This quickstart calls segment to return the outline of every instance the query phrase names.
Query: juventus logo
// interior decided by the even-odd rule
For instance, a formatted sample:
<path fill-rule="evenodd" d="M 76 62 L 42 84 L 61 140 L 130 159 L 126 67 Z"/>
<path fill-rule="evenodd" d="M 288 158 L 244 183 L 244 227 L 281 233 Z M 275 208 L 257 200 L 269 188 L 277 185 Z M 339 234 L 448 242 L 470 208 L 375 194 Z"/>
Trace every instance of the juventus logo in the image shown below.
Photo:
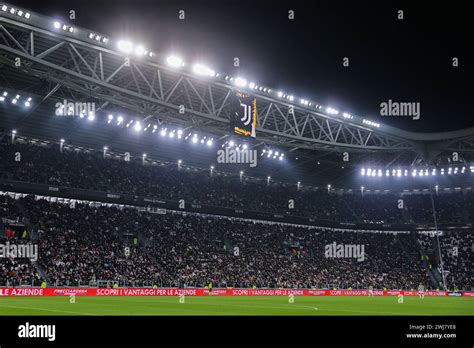
<path fill-rule="evenodd" d="M 247 105 L 242 103 L 240 103 L 240 106 L 244 108 L 244 114 L 241 120 L 245 126 L 248 126 L 252 120 L 251 105 Z"/>

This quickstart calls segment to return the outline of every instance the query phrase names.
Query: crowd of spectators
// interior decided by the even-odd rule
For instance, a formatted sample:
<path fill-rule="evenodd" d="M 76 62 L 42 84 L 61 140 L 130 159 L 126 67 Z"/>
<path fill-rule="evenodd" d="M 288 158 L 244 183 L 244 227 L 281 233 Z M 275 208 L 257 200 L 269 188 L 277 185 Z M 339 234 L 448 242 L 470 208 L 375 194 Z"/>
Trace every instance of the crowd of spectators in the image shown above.
<path fill-rule="evenodd" d="M 38 265 L 48 277 L 50 284 L 61 286 L 96 285 L 101 281 L 118 283 L 122 286 L 204 286 L 211 283 L 215 286 L 232 287 L 366 288 L 370 286 L 376 288 L 415 289 L 421 284 L 428 288 L 433 288 L 426 269 L 420 259 L 421 252 L 412 233 L 393 233 L 335 230 L 327 228 L 315 228 L 267 222 L 259 222 L 233 218 L 184 213 L 154 213 L 135 208 L 81 203 L 57 203 L 28 196 L 8 203 L 21 205 L 38 232 L 39 258 Z M 459 246 L 459 258 L 455 259 L 445 256 L 445 269 L 449 270 L 448 286 L 469 289 L 472 285 L 472 234 L 456 234 L 456 240 L 449 234 L 442 242 L 442 250 L 449 251 L 453 243 Z M 364 257 L 328 257 L 326 249 L 335 243 L 339 245 L 363 245 Z"/>
<path fill-rule="evenodd" d="M 303 227 L 184 213 L 157 214 L 130 208 L 78 203 L 73 206 L 36 199 L 32 196 L 16 199 L 0 194 L 0 218 L 6 221 L 24 221 L 34 227 L 40 251 L 38 263 L 9 259 L 0 260 L 0 283 L 23 284 L 39 280 L 40 269 L 54 285 L 96 285 L 102 281 L 113 281 L 123 285 L 202 286 L 210 282 L 222 286 L 292 287 L 415 288 L 420 284 L 430 287 L 430 279 L 419 254 L 434 248 L 430 239 L 420 238 L 421 248 L 411 233 L 390 234 Z M 49 146 L 1 143 L 0 148 L 0 178 L 27 182 L 137 195 L 175 201 L 182 199 L 193 203 L 272 213 L 297 215 L 349 223 L 432 223 L 434 204 L 438 222 L 474 222 L 474 193 L 434 194 L 432 203 L 430 195 L 337 193 L 306 188 L 300 190 L 294 185 L 242 181 L 231 176 L 209 175 L 209 171 L 178 170 L 177 166 L 163 166 L 108 157 L 104 159 L 101 154 L 64 148 L 62 152 Z M 448 285 L 467 289 L 471 287 L 472 235 L 468 231 L 463 235 L 452 232 L 440 238 Z M 365 246 L 365 259 L 361 262 L 354 258 L 325 258 L 325 247 L 331 243 Z M 459 257 L 444 253 L 459 245 Z M 295 209 L 288 208 L 290 198 L 295 204 Z M 403 208 L 399 209 L 399 199 L 403 199 Z"/>
<path fill-rule="evenodd" d="M 375 194 L 346 193 L 342 194 L 328 193 L 326 189 L 317 190 L 310 188 L 298 189 L 296 185 L 247 181 L 240 182 L 239 178 L 215 174 L 211 176 L 208 170 L 199 171 L 179 170 L 176 165 L 162 166 L 148 163 L 143 165 L 142 160 L 133 159 L 129 162 L 110 156 L 104 159 L 102 153 L 76 151 L 65 147 L 61 153 L 57 148 L 27 144 L 12 144 L 1 143 L 0 148 L 0 178 L 37 183 L 151 197 L 164 200 L 176 201 L 183 199 L 194 204 L 209 205 L 255 211 L 294 215 L 341 222 L 386 223 L 433 223 L 432 201 L 429 194 L 400 195 L 391 193 Z M 433 196 L 438 222 L 474 222 L 474 193 L 461 193 L 441 194 Z M 400 197 L 404 201 L 402 210 L 398 207 Z M 294 209 L 289 209 L 289 200 L 294 201 Z M 18 153 L 22 156 L 20 161 L 14 161 Z"/>

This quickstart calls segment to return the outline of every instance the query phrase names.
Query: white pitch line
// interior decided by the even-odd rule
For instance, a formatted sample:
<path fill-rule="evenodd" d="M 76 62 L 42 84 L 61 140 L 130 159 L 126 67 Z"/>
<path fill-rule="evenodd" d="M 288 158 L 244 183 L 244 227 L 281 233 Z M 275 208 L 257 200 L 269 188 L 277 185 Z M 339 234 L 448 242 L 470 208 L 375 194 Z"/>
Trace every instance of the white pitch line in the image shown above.
<path fill-rule="evenodd" d="M 54 312 L 67 313 L 74 314 L 80 314 L 93 316 L 97 316 L 98 314 L 89 313 L 81 312 L 65 311 L 61 310 L 47 309 L 31 307 L 10 306 L 1 305 L 0 304 L 0 309 L 1 307 L 8 308 L 22 309 L 33 310 L 43 311 Z"/>

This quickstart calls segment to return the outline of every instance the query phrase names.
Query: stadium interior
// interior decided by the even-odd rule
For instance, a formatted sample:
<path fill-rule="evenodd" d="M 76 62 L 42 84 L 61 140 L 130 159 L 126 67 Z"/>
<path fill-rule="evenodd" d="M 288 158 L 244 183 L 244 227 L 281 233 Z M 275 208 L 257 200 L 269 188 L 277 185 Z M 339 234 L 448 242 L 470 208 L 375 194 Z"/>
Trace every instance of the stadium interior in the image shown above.
<path fill-rule="evenodd" d="M 211 283 L 216 288 L 359 289 L 413 289 L 474 290 L 472 269 L 474 245 L 474 128 L 438 133 L 415 133 L 393 127 L 263 85 L 174 56 L 148 51 L 142 46 L 61 22 L 51 17 L 1 3 L 0 16 L 0 243 L 38 244 L 38 260 L 0 258 L 0 287 L 39 287 L 45 281 L 48 287 L 159 287 L 202 288 Z M 229 125 L 235 111 L 231 100 L 235 90 L 243 91 L 256 100 L 256 137 L 233 134 Z M 258 165 L 220 163 L 216 154 L 220 148 L 240 152 L 255 151 Z M 364 245 L 366 258 L 328 258 L 326 250 L 331 245 Z M 76 109 L 77 104 L 94 104 L 94 110 Z"/>

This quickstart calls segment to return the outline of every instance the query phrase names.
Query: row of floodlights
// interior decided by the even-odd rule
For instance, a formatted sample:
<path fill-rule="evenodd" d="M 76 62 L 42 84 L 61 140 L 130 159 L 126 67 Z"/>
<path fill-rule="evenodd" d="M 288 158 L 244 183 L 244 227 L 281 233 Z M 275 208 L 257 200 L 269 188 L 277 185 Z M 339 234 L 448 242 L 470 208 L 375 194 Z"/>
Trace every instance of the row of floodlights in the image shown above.
<path fill-rule="evenodd" d="M 369 120 L 363 119 L 363 123 L 367 125 L 372 126 L 378 128 L 380 127 L 380 124 Z"/>
<path fill-rule="evenodd" d="M 362 168 L 360 172 L 362 176 L 375 177 L 389 176 L 396 177 L 409 176 L 409 173 L 413 177 L 435 176 L 439 174 L 442 175 L 449 174 L 447 175 L 465 174 L 467 167 L 463 166 L 463 167 L 436 168 L 426 169 L 410 169 L 412 170 L 404 169 L 380 169 Z M 471 173 L 474 173 L 474 166 L 470 166 L 469 169 Z"/>
<path fill-rule="evenodd" d="M 192 133 L 184 134 L 182 129 L 176 129 L 167 127 L 163 127 L 159 128 L 158 125 L 149 123 L 147 125 L 143 125 L 141 121 L 135 120 L 131 120 L 124 124 L 124 118 L 120 115 L 116 117 L 112 114 L 107 115 L 107 123 L 110 124 L 113 122 L 119 126 L 125 124 L 125 128 L 129 128 L 131 127 L 137 132 L 149 132 L 154 133 L 159 132 L 160 137 L 167 137 L 173 139 L 180 139 L 184 137 L 184 140 L 188 140 L 194 144 L 198 143 L 205 144 L 208 146 L 212 146 L 214 142 L 214 138 L 207 136 L 200 136 L 196 133 Z"/>
<path fill-rule="evenodd" d="M 139 44 L 135 44 L 130 41 L 126 40 L 119 40 L 117 43 L 118 50 L 126 54 L 130 54 L 133 53 L 138 56 L 144 56 L 153 57 L 154 53 L 146 49 L 143 45 Z M 109 42 L 109 38 L 103 35 L 98 34 L 94 32 L 89 32 L 88 37 L 89 39 L 94 41 L 103 43 L 105 44 Z M 70 33 L 73 33 L 76 29 L 72 26 L 58 21 L 54 21 L 53 25 L 55 29 L 61 29 Z"/>
<path fill-rule="evenodd" d="M 142 45 L 136 45 L 129 41 L 125 40 L 119 40 L 116 47 L 122 52 L 128 54 L 133 53 L 138 56 L 144 56 L 153 57 L 154 53 L 148 50 Z M 227 75 L 223 78 L 240 88 L 247 88 L 265 93 L 271 93 L 272 89 L 259 85 L 254 82 L 248 82 L 244 77 L 232 77 Z M 208 77 L 218 77 L 221 75 L 202 63 L 197 63 L 193 65 L 192 70 L 195 74 Z M 169 66 L 176 68 L 182 68 L 185 64 L 183 59 L 176 55 L 172 55 L 167 57 L 166 61 Z M 3 5 L 1 8 L 3 12 L 8 12 L 28 19 L 31 15 L 27 12 Z M 95 41 L 103 43 L 107 43 L 109 38 L 93 32 L 89 32 L 88 38 Z M 75 31 L 74 27 L 55 20 L 54 27 L 72 33 Z M 300 99 L 300 104 L 307 107 L 313 107 L 318 110 L 322 108 L 322 105 L 310 101 L 306 99 Z M 293 102 L 295 97 L 282 91 L 277 92 L 277 97 Z M 379 128 L 381 124 L 368 120 L 364 119 L 362 123 L 374 127 Z M 326 113 L 330 115 L 338 115 L 339 111 L 331 107 L 326 107 Z M 346 119 L 354 119 L 351 114 L 344 112 L 342 116 Z"/>
<path fill-rule="evenodd" d="M 284 156 L 285 156 L 283 152 L 280 152 L 275 150 L 269 149 L 271 150 L 263 149 L 261 155 L 262 156 L 266 156 L 267 158 L 271 158 L 281 160 L 279 161 L 283 160 Z"/>
<path fill-rule="evenodd" d="M 17 94 L 11 99 L 11 103 L 15 105 L 19 104 L 21 97 L 19 94 Z M 5 102 L 8 96 L 8 92 L 6 91 L 4 91 L 0 96 L 0 102 L 3 103 Z M 31 97 L 27 97 L 24 102 L 24 106 L 28 109 L 31 105 L 32 98 Z"/>
<path fill-rule="evenodd" d="M 71 26 L 60 22 L 59 21 L 55 21 L 53 24 L 54 28 L 57 29 L 61 29 L 68 32 L 73 33 L 75 29 Z"/>
<path fill-rule="evenodd" d="M 20 17 L 28 19 L 31 17 L 31 14 L 28 12 L 23 11 L 19 9 L 15 9 L 14 7 L 9 7 L 6 5 L 2 5 L 1 9 L 3 12 L 7 12 L 13 15 L 15 15 L 15 14 Z"/>
<path fill-rule="evenodd" d="M 248 87 L 249 89 L 266 93 L 271 93 L 273 89 L 259 85 L 254 82 L 248 82 L 244 77 L 234 77 L 227 75 L 224 76 L 224 80 L 229 82 L 240 88 L 244 88 Z M 221 75 L 206 65 L 201 63 L 197 63 L 192 66 L 192 72 L 198 75 L 206 77 L 218 77 Z M 169 66 L 175 68 L 181 68 L 186 65 L 181 57 L 175 55 L 171 55 L 167 57 L 166 61 Z M 322 109 L 322 105 L 310 101 L 306 99 L 300 99 L 300 104 L 307 107 L 313 107 L 316 109 Z M 275 94 L 280 98 L 285 99 L 291 102 L 295 101 L 295 97 L 282 91 L 279 91 Z M 326 113 L 332 115 L 338 115 L 339 111 L 331 107 L 326 107 Z M 345 119 L 353 119 L 352 115 L 346 112 L 342 114 Z M 380 126 L 377 124 L 364 122 L 365 123 L 376 127 Z"/>

